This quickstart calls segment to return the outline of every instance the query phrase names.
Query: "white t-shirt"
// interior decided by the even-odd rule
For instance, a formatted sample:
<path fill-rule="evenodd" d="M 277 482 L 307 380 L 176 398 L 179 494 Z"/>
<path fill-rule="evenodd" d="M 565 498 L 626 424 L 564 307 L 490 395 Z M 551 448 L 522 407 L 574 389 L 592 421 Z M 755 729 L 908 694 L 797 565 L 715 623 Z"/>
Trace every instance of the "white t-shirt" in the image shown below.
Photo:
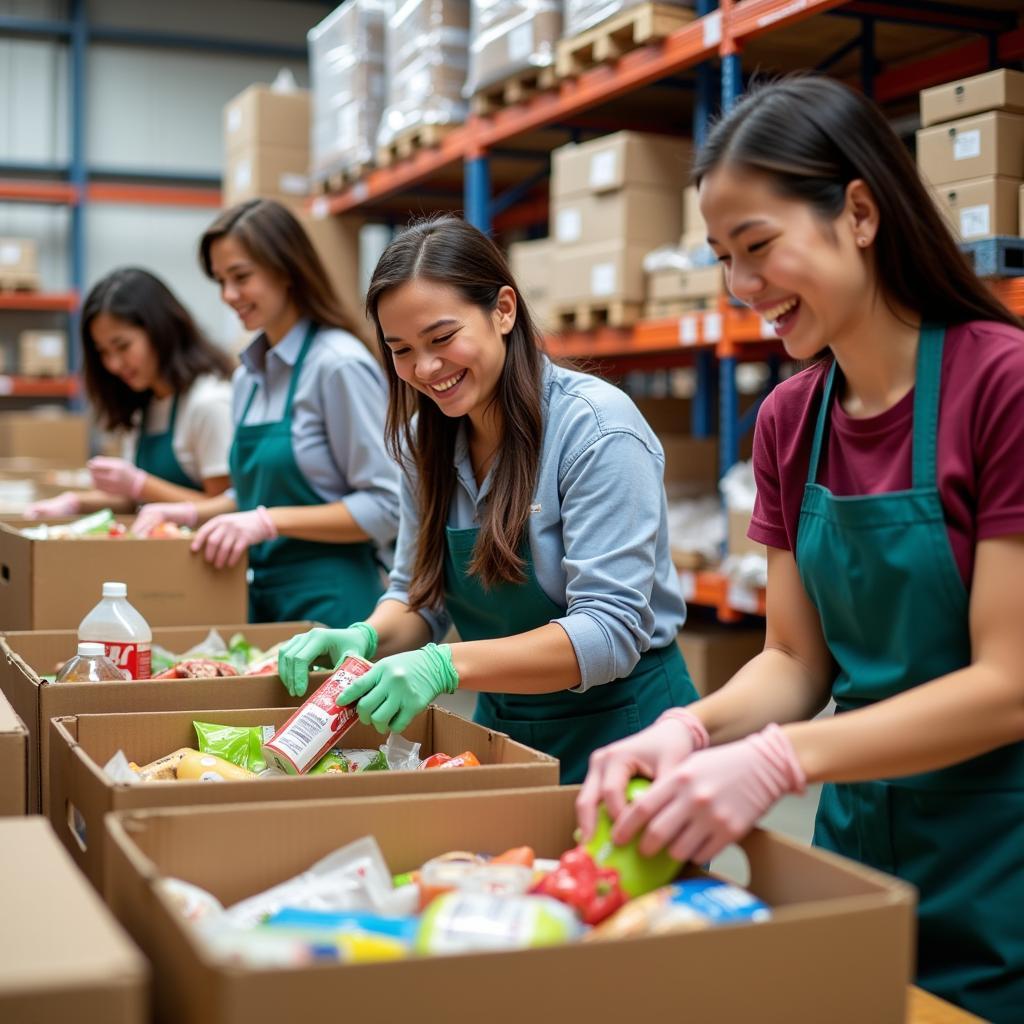
<path fill-rule="evenodd" d="M 232 416 L 232 381 L 206 374 L 196 379 L 189 391 L 180 396 L 172 444 L 175 455 L 185 474 L 200 484 L 205 479 L 229 475 L 228 459 L 234 431 Z M 160 434 L 168 429 L 173 397 L 151 400 L 145 425 L 147 434 Z M 126 434 L 122 456 L 133 463 L 136 455 L 138 432 L 138 427 Z"/>

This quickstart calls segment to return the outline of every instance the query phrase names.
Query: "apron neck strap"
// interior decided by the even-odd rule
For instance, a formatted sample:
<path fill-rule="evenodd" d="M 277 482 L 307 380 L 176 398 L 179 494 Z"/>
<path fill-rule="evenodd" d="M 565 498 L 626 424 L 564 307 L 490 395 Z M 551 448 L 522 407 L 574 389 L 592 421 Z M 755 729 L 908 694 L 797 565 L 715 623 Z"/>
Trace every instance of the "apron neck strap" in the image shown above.
<path fill-rule="evenodd" d="M 916 364 L 913 423 L 912 487 L 923 488 L 934 486 L 936 481 L 936 464 L 937 432 L 943 347 L 945 332 L 942 326 L 931 324 L 921 324 Z M 815 427 L 807 480 L 808 485 L 816 483 L 821 452 L 829 419 L 838 365 L 833 361 L 828 373 Z"/>
<path fill-rule="evenodd" d="M 286 419 L 290 415 L 297 384 L 302 368 L 310 347 L 318 331 L 318 324 L 310 323 L 292 371 L 282 419 Z M 255 380 L 239 421 L 240 425 L 244 423 L 259 386 Z"/>

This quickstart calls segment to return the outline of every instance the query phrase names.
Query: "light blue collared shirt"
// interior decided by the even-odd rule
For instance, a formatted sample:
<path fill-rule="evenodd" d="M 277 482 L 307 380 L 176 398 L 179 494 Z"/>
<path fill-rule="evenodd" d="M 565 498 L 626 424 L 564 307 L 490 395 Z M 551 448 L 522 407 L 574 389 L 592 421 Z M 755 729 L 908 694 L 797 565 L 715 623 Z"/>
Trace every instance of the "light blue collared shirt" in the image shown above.
<path fill-rule="evenodd" d="M 606 381 L 547 363 L 543 380 L 543 440 L 528 530 L 535 575 L 544 593 L 567 613 L 555 619 L 572 641 L 581 671 L 582 690 L 628 676 L 644 652 L 673 644 L 687 614 L 669 549 L 663 451 L 656 436 L 629 397 Z M 401 473 L 401 518 L 394 569 L 384 598 L 407 602 L 419 526 L 413 471 Z M 459 529 L 479 526 L 482 503 L 490 488 L 491 474 L 476 488 L 464 425 L 456 441 L 455 460 L 457 480 L 447 525 Z M 420 611 L 438 643 L 451 623 L 443 608 Z"/>
<path fill-rule="evenodd" d="M 387 390 L 383 373 L 361 341 L 339 328 L 320 329 L 310 347 L 298 381 L 293 402 L 291 432 L 293 450 L 299 470 L 325 503 L 343 501 L 359 526 L 375 541 L 387 563 L 397 531 L 399 511 L 399 475 L 397 465 L 385 449 L 384 436 Z M 278 421 L 283 418 L 288 389 L 309 322 L 301 319 L 277 345 L 270 346 L 262 333 L 242 352 L 233 380 L 232 414 L 237 428 L 255 383 L 259 384 L 245 420 L 246 426 Z"/>

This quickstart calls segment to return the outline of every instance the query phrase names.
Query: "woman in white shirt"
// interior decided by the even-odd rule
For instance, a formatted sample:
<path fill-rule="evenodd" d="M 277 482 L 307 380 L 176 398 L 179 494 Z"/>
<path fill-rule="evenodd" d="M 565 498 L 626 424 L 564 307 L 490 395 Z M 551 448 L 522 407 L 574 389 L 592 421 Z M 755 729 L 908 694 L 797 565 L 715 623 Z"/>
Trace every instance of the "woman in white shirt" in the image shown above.
<path fill-rule="evenodd" d="M 73 515 L 106 507 L 126 512 L 145 502 L 197 500 L 222 493 L 229 486 L 228 454 L 232 438 L 231 387 L 232 359 L 204 337 L 187 310 L 159 278 L 140 268 L 121 268 L 95 284 L 84 304 L 81 323 L 84 383 L 91 402 L 103 427 L 124 433 L 124 458 L 96 457 L 88 463 L 94 490 L 68 492 L 30 506 L 26 514 L 33 518 Z"/>

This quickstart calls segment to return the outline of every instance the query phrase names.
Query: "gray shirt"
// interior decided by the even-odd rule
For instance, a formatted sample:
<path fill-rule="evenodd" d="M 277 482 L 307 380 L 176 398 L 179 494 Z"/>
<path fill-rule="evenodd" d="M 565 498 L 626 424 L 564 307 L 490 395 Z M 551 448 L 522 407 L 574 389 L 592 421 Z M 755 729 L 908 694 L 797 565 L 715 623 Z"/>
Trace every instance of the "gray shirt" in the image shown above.
<path fill-rule="evenodd" d="M 340 329 L 320 329 L 310 347 L 296 387 L 292 411 L 291 434 L 294 455 L 300 472 L 325 503 L 343 501 L 358 524 L 387 555 L 397 533 L 399 509 L 398 467 L 385 448 L 384 435 L 387 389 L 382 371 L 360 340 Z M 237 428 L 254 385 L 258 385 L 244 422 L 247 426 L 282 420 L 290 382 L 309 322 L 301 319 L 276 346 L 270 346 L 262 333 L 242 353 L 233 378 L 232 414 Z"/>
<path fill-rule="evenodd" d="M 657 438 L 632 401 L 610 383 L 548 363 L 543 380 L 543 440 L 528 529 L 534 570 L 539 586 L 566 614 L 553 620 L 564 629 L 573 645 L 581 671 L 581 690 L 628 676 L 644 652 L 672 644 L 685 619 L 685 607 L 669 551 L 663 451 Z M 412 467 L 402 475 L 401 518 L 395 563 L 384 599 L 406 601 L 415 557 L 418 516 Z M 456 440 L 455 461 L 458 476 L 447 525 L 461 529 L 479 525 L 482 503 L 490 487 L 491 474 L 476 488 L 464 425 Z M 421 612 L 438 643 L 446 632 L 450 621 L 443 607 Z"/>

